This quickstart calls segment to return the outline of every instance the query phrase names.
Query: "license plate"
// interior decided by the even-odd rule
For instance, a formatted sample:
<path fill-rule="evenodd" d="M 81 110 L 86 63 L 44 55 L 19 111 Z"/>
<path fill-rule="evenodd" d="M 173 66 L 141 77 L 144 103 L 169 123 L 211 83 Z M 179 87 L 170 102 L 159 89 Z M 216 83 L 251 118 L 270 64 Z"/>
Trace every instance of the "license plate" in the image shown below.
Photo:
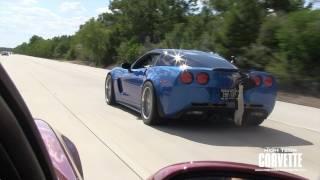
<path fill-rule="evenodd" d="M 221 100 L 233 100 L 237 98 L 238 94 L 238 90 L 236 89 L 221 89 L 220 92 L 220 96 Z"/>

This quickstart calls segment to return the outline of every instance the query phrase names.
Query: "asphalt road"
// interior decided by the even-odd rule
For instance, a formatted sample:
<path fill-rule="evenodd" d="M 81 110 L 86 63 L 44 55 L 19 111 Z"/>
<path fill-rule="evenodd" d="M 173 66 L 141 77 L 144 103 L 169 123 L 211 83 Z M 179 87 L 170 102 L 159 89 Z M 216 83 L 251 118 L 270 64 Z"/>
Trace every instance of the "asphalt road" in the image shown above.
<path fill-rule="evenodd" d="M 170 164 L 187 161 L 202 160 L 214 160 L 231 161 L 258 164 L 258 154 L 263 152 L 263 147 L 292 147 L 303 154 L 303 165 L 304 171 L 292 172 L 312 179 L 318 179 L 320 175 L 320 110 L 313 108 L 280 102 L 277 102 L 274 112 L 260 127 L 250 128 L 239 128 L 226 125 L 219 125 L 194 121 L 188 122 L 176 122 L 163 127 L 151 127 L 144 125 L 138 114 L 120 106 L 113 107 L 106 104 L 104 100 L 104 82 L 107 70 L 44 59 L 18 55 L 12 55 L 8 57 L 0 56 L 0 60 L 20 91 L 34 117 L 43 119 L 71 139 L 78 148 L 83 165 L 85 179 L 144 179 L 161 168 Z"/>

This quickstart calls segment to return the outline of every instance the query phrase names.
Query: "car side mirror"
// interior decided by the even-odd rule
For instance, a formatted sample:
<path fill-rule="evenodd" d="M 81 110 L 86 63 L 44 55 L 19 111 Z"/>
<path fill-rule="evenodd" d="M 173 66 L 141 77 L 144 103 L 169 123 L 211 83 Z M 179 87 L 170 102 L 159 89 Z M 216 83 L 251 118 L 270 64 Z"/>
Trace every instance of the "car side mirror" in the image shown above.
<path fill-rule="evenodd" d="M 70 154 L 72 159 L 73 159 L 75 165 L 82 178 L 83 178 L 83 173 L 82 164 L 80 158 L 79 153 L 76 147 L 72 141 L 67 137 L 63 135 L 61 135 L 61 137 L 65 144 L 67 149 L 68 150 Z"/>
<path fill-rule="evenodd" d="M 122 63 L 121 66 L 123 69 L 127 69 L 130 70 L 131 66 L 131 64 L 127 63 Z"/>

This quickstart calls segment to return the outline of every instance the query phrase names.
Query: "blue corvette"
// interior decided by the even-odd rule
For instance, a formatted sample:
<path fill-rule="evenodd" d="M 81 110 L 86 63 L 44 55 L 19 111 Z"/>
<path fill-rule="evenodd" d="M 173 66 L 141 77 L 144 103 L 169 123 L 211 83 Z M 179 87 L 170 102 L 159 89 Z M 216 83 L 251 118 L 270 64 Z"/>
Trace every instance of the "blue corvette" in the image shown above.
<path fill-rule="evenodd" d="M 256 125 L 261 124 L 273 110 L 276 98 L 276 83 L 274 77 L 268 73 L 259 71 L 241 71 L 234 65 L 217 54 L 193 50 L 157 49 L 148 52 L 138 59 L 132 64 L 125 63 L 120 67 L 116 67 L 107 73 L 105 84 L 105 96 L 106 102 L 110 105 L 119 103 L 128 107 L 141 113 L 142 118 L 145 124 L 152 125 L 160 124 L 169 119 L 178 118 L 186 115 L 199 116 L 207 118 L 216 117 L 231 119 L 237 126 Z"/>

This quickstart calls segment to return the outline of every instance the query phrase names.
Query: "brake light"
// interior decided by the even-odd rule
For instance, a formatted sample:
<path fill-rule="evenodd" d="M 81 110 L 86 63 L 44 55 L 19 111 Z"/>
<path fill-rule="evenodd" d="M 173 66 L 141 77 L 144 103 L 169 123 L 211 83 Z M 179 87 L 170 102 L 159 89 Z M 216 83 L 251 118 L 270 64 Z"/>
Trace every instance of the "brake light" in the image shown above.
<path fill-rule="evenodd" d="M 198 83 L 202 85 L 204 85 L 208 83 L 209 79 L 209 75 L 206 73 L 205 73 L 201 72 L 203 73 L 198 73 L 196 77 L 197 84 Z"/>
<path fill-rule="evenodd" d="M 264 79 L 264 85 L 267 87 L 271 87 L 273 83 L 273 78 L 270 76 L 266 76 Z"/>
<path fill-rule="evenodd" d="M 192 83 L 193 79 L 193 77 L 192 73 L 185 71 L 181 73 L 180 78 L 181 82 L 185 84 L 189 84 Z"/>
<path fill-rule="evenodd" d="M 259 76 L 252 76 L 251 78 L 255 84 L 256 86 L 260 86 L 261 82 L 261 77 Z"/>

